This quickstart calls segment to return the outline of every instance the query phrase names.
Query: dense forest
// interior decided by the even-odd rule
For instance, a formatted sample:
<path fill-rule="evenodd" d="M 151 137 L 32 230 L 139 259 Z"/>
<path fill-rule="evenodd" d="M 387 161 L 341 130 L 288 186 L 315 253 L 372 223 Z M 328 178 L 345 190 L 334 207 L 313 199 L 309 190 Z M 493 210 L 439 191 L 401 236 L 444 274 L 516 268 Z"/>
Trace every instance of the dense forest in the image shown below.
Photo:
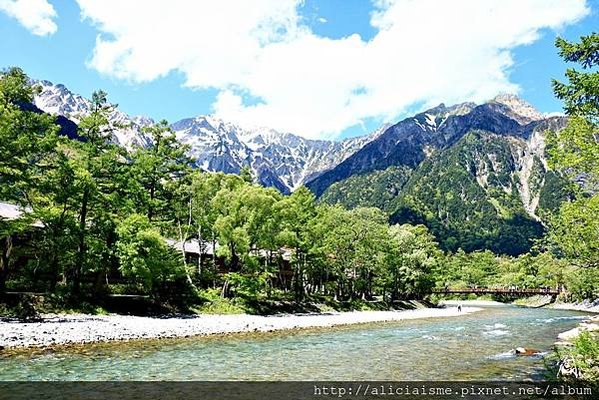
<path fill-rule="evenodd" d="M 553 83 L 557 97 L 563 100 L 570 118 L 566 129 L 548 133 L 551 167 L 569 183 L 568 196 L 548 196 L 543 223 L 512 211 L 510 194 L 496 191 L 497 206 L 506 210 L 507 225 L 482 209 L 470 209 L 453 193 L 452 176 L 437 177 L 456 161 L 448 152 L 446 163 L 413 181 L 414 174 L 401 166 L 377 175 L 371 191 L 353 196 L 352 209 L 320 202 L 304 187 L 287 196 L 256 184 L 248 168 L 239 175 L 203 172 L 193 168 L 185 146 L 178 143 L 166 120 L 145 129 L 150 145 L 126 149 L 110 142 L 111 125 L 107 117 L 111 109 L 105 92 L 92 93 L 93 111 L 80 119 L 75 140 L 62 134 L 55 118 L 30 108 L 36 88 L 19 68 L 9 68 L 0 74 L 0 199 L 8 209 L 13 205 L 17 217 L 0 219 L 0 295 L 5 300 L 9 292 L 22 291 L 49 293 L 61 305 L 101 304 L 107 294 L 145 294 L 157 302 L 178 309 L 225 312 L 256 311 L 269 302 L 349 304 L 358 307 L 372 300 L 383 302 L 427 297 L 434 287 L 474 286 L 566 287 L 572 299 L 590 298 L 599 295 L 599 196 L 596 191 L 599 172 L 599 146 L 596 139 L 599 114 L 598 73 L 567 70 L 568 83 Z M 366 197 L 382 198 L 384 209 L 394 201 L 387 193 L 389 174 L 402 185 L 411 185 L 412 201 L 442 193 L 445 207 L 464 207 L 461 217 L 439 227 L 426 228 L 427 203 L 417 203 L 420 216 L 411 211 L 412 218 L 389 218 L 383 210 L 361 203 Z M 579 62 L 587 69 L 598 64 L 599 36 L 591 35 L 578 44 L 558 40 L 559 53 L 568 61 Z M 520 237 L 532 251 L 521 255 L 499 255 L 467 245 L 467 231 L 485 231 L 490 245 Z M 504 146 L 489 136 L 474 142 L 479 133 L 472 132 L 461 146 Z M 451 245 L 439 244 L 434 234 L 448 227 L 456 231 Z M 194 258 L 183 250 L 192 243 L 198 244 Z M 469 185 L 472 196 L 478 196 L 476 184 Z"/>

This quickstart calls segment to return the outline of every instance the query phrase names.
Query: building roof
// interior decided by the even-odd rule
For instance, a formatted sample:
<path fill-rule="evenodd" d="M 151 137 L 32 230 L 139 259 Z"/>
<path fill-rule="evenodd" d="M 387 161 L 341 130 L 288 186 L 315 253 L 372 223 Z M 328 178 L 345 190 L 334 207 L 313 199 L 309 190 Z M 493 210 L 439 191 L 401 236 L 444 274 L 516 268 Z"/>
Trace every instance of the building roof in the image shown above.
<path fill-rule="evenodd" d="M 19 206 L 13 204 L 2 202 L 0 202 L 0 218 L 2 218 L 8 220 L 13 220 L 17 219 L 21 216 L 22 212 Z"/>
<path fill-rule="evenodd" d="M 278 254 L 282 259 L 286 261 L 290 261 L 292 257 L 293 252 L 294 251 L 288 248 L 281 248 L 277 251 L 273 252 L 273 254 Z M 260 249 L 252 249 L 251 252 L 255 255 L 259 257 L 267 258 L 270 254 L 268 250 Z"/>
<path fill-rule="evenodd" d="M 200 248 L 200 242 L 196 239 L 191 239 L 184 242 L 185 253 L 190 254 L 200 254 L 200 249 L 202 250 L 202 254 L 210 255 L 214 255 L 215 250 L 212 242 L 203 241 Z M 172 239 L 166 239 L 167 244 L 180 251 L 183 249 L 183 242 Z"/>
<path fill-rule="evenodd" d="M 11 221 L 16 220 L 20 218 L 25 214 L 31 212 L 31 209 L 22 207 L 17 205 L 5 202 L 0 202 L 0 220 L 2 219 Z M 44 226 L 41 221 L 34 221 L 31 225 L 35 227 L 42 227 Z"/>
<path fill-rule="evenodd" d="M 185 254 L 193 254 L 200 255 L 200 242 L 196 239 L 190 239 L 185 242 Z M 215 252 L 215 248 L 212 242 L 203 241 L 202 244 L 202 254 L 214 256 Z M 287 248 L 281 248 L 278 253 L 284 260 L 289 261 L 292 257 L 292 250 Z M 183 246 L 182 242 L 172 239 L 166 239 L 167 244 L 180 251 L 182 250 Z M 254 249 L 251 251 L 255 256 L 262 257 L 268 257 L 269 255 L 268 251 L 261 249 Z M 219 246 L 216 242 L 216 251 Z"/>

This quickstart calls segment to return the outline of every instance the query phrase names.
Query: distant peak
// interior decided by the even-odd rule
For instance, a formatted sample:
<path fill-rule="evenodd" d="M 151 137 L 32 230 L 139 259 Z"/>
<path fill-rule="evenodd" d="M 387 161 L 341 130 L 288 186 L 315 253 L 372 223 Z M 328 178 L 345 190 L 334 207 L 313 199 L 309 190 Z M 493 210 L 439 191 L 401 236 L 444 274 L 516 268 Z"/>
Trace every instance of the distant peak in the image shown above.
<path fill-rule="evenodd" d="M 435 115 L 443 113 L 446 109 L 446 107 L 444 103 L 440 103 L 440 104 L 436 106 L 425 111 L 423 112 L 427 114 L 431 114 Z"/>
<path fill-rule="evenodd" d="M 491 102 L 503 105 L 509 108 L 515 115 L 519 121 L 519 122 L 526 123 L 543 119 L 543 115 L 530 104 L 515 94 L 503 93 L 495 97 Z"/>
<path fill-rule="evenodd" d="M 524 103 L 526 102 L 517 95 L 512 93 L 508 93 L 504 92 L 497 95 L 493 100 L 493 101 L 501 103 L 518 102 Z"/>
<path fill-rule="evenodd" d="M 131 118 L 133 122 L 139 125 L 140 126 L 149 126 L 154 124 L 156 122 L 151 118 L 143 115 L 139 115 Z"/>

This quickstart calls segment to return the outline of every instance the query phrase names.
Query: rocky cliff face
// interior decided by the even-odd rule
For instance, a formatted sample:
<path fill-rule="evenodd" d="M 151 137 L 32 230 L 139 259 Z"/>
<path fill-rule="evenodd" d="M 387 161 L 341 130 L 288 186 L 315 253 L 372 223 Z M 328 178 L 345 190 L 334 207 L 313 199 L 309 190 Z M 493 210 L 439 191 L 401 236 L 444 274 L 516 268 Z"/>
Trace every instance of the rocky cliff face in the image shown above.
<path fill-rule="evenodd" d="M 524 137 L 530 134 L 534 127 L 545 120 L 534 108 L 515 96 L 502 95 L 482 105 L 466 103 L 448 107 L 442 104 L 415 116 L 406 119 L 388 128 L 385 132 L 334 168 L 306 184 L 318 197 L 332 184 L 354 175 L 377 170 L 383 170 L 392 165 L 403 165 L 414 168 L 431 154 L 452 146 L 467 133 L 473 130 L 479 130 L 502 135 Z"/>

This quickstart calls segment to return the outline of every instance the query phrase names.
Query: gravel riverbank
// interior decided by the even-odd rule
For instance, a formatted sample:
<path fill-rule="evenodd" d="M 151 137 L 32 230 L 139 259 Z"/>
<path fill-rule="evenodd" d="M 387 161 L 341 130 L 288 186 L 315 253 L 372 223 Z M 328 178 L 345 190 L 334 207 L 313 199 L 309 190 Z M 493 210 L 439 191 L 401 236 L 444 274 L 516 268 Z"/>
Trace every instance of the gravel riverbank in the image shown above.
<path fill-rule="evenodd" d="M 461 313 L 454 307 L 394 311 L 364 311 L 300 315 L 296 314 L 285 314 L 269 316 L 245 315 L 203 315 L 159 318 L 116 315 L 97 316 L 93 315 L 72 315 L 46 316 L 39 322 L 0 321 L 0 348 L 44 347 L 60 345 L 126 340 L 167 338 L 249 332 L 266 332 L 284 330 L 376 322 L 397 321 L 420 318 L 453 317 L 482 310 L 476 307 L 463 307 Z"/>
<path fill-rule="evenodd" d="M 578 327 L 566 331 L 559 334 L 558 337 L 561 341 L 567 343 L 572 341 L 584 331 L 594 332 L 595 331 L 599 331 L 599 316 L 593 316 L 588 319 L 581 322 Z"/>
<path fill-rule="evenodd" d="M 590 312 L 593 313 L 599 313 L 599 299 L 592 301 L 586 301 L 578 303 L 566 303 L 558 302 L 552 303 L 546 306 L 548 308 L 569 310 Z"/>

